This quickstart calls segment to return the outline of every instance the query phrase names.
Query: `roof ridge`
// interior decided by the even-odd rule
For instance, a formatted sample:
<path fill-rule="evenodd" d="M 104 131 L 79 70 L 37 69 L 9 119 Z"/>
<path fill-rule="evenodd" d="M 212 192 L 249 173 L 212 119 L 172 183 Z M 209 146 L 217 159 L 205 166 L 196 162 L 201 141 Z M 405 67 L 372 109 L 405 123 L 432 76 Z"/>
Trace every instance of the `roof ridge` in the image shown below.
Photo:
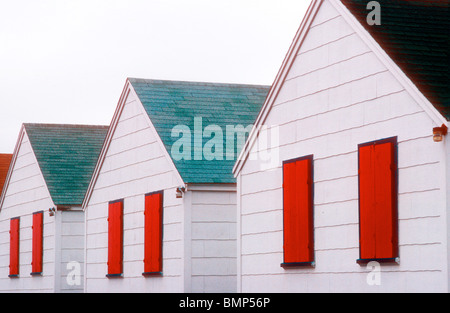
<path fill-rule="evenodd" d="M 271 86 L 235 84 L 225 83 L 207 83 L 143 80 L 129 79 L 130 87 L 134 89 L 144 109 L 152 123 L 170 157 L 172 157 L 171 150 L 178 139 L 173 137 L 172 132 L 173 128 L 181 124 L 192 130 L 196 128 L 196 117 L 202 117 L 202 125 L 221 125 L 225 135 L 227 125 L 252 125 L 258 113 L 262 106 Z M 225 156 L 225 138 L 223 138 L 223 148 L 224 155 L 218 158 L 195 160 L 191 158 L 182 158 L 173 162 L 182 179 L 186 183 L 236 183 L 232 173 L 232 166 L 240 151 L 240 146 L 236 144 L 228 148 L 233 150 L 233 156 L 227 151 Z M 202 138 L 202 148 L 207 139 Z"/>
<path fill-rule="evenodd" d="M 108 125 L 102 125 L 78 124 L 69 124 L 71 123 L 66 124 L 56 123 L 23 123 L 24 127 L 31 126 L 50 127 L 58 127 L 77 128 L 107 128 L 110 126 Z"/>
<path fill-rule="evenodd" d="M 215 82 L 197 81 L 177 80 L 155 79 L 138 78 L 134 77 L 128 77 L 127 79 L 132 83 L 147 83 L 151 82 L 158 83 L 170 83 L 177 84 L 200 85 L 221 86 L 248 87 L 261 88 L 265 88 L 272 87 L 269 85 L 260 84 L 238 83 L 231 83 Z"/>

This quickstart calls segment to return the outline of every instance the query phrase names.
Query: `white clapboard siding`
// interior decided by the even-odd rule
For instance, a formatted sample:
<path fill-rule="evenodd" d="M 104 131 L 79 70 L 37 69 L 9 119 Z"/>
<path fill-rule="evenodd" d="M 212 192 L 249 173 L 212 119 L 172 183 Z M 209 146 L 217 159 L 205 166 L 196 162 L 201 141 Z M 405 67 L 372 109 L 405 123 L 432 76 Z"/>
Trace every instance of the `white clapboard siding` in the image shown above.
<path fill-rule="evenodd" d="M 191 292 L 198 293 L 213 293 L 217 292 L 234 293 L 237 285 L 236 274 L 236 191 L 199 191 L 190 191 L 191 224 L 191 254 L 192 258 L 191 273 L 192 278 L 191 283 Z"/>
<path fill-rule="evenodd" d="M 24 132 L 19 144 L 19 148 L 5 196 L 0 216 L 0 292 L 55 292 L 55 286 L 54 282 L 55 264 L 55 226 L 54 219 L 44 212 L 43 241 L 43 277 L 30 277 L 31 270 L 32 248 L 32 220 L 34 212 L 46 210 L 54 206 L 26 133 Z M 20 236 L 19 279 L 9 279 L 9 238 L 10 218 L 20 217 Z"/>
<path fill-rule="evenodd" d="M 265 122 L 265 126 L 278 128 L 280 140 L 271 147 L 277 162 L 270 168 L 265 168 L 257 157 L 262 152 L 268 152 L 261 134 L 250 153 L 251 158 L 244 164 L 238 178 L 239 202 L 239 226 L 238 289 L 243 292 L 385 292 L 447 291 L 445 187 L 443 181 L 445 167 L 442 147 L 434 142 L 432 136 L 433 121 L 403 86 L 339 13 L 328 0 L 324 1 L 305 38 Z M 400 265 L 382 267 L 381 286 L 371 286 L 366 282 L 370 269 L 355 263 L 359 256 L 358 198 L 358 144 L 394 136 L 398 138 L 399 192 L 399 229 Z M 283 260 L 282 173 L 282 161 L 314 154 L 314 227 L 316 268 L 283 270 L 280 266 Z"/>
<path fill-rule="evenodd" d="M 149 119 L 135 94 L 131 92 L 120 116 L 88 204 L 86 208 L 86 292 L 183 292 L 183 220 L 184 216 L 182 199 L 175 199 L 175 191 L 178 185 L 173 166 L 165 155 Z M 163 225 L 164 229 L 163 248 L 163 277 L 157 278 L 153 277 L 147 278 L 142 277 L 144 262 L 144 216 L 145 194 L 164 190 Z M 108 252 L 108 202 L 124 198 L 124 279 L 106 279 Z"/>
<path fill-rule="evenodd" d="M 85 240 L 84 233 L 85 229 L 84 224 L 85 221 L 84 212 L 80 209 L 72 211 L 65 211 L 57 212 L 60 217 L 57 221 L 59 228 L 58 240 L 60 240 L 59 245 L 56 247 L 59 248 L 59 256 L 60 268 L 59 275 L 60 283 L 58 292 L 68 292 L 72 293 L 77 292 L 83 292 L 84 288 L 83 284 L 84 280 L 84 246 Z"/>

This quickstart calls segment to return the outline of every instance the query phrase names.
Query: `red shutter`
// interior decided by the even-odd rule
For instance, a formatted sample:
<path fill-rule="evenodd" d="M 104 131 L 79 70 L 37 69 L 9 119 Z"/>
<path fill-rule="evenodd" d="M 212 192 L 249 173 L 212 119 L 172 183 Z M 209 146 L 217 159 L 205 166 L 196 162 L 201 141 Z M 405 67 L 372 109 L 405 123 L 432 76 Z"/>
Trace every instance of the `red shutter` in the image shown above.
<path fill-rule="evenodd" d="M 119 201 L 111 202 L 109 205 L 108 230 L 108 277 L 113 277 L 122 275 L 123 269 L 123 201 L 121 200 Z"/>
<path fill-rule="evenodd" d="M 313 182 L 312 173 L 313 161 L 312 156 L 293 161 L 285 162 L 283 166 L 283 193 L 284 245 L 284 265 L 299 263 L 310 263 L 314 261 L 313 219 Z"/>
<path fill-rule="evenodd" d="M 362 260 L 366 259 L 392 259 L 398 257 L 397 204 L 397 186 L 396 143 L 393 139 L 376 142 L 362 145 L 359 148 L 359 173 L 360 229 L 360 257 Z"/>
<path fill-rule="evenodd" d="M 20 226 L 20 220 L 19 218 L 15 218 L 10 220 L 10 258 L 9 275 L 10 277 L 14 277 L 19 275 L 19 242 L 20 236 L 19 238 Z"/>
<path fill-rule="evenodd" d="M 32 275 L 38 275 L 42 273 L 43 269 L 43 212 L 38 212 L 33 214 L 32 237 Z"/>
<path fill-rule="evenodd" d="M 145 200 L 145 232 L 144 275 L 161 274 L 162 270 L 162 256 L 163 212 L 163 196 L 162 192 L 146 195 Z"/>

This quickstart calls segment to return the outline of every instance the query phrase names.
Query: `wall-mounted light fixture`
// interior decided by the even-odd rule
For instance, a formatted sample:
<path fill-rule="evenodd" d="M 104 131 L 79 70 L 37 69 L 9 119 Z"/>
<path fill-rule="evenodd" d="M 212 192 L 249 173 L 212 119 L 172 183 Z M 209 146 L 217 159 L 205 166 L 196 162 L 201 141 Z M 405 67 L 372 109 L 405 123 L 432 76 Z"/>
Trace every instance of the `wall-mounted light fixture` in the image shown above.
<path fill-rule="evenodd" d="M 183 187 L 179 187 L 178 189 L 177 187 L 176 194 L 176 198 L 183 198 L 183 193 L 185 192 L 185 188 Z"/>
<path fill-rule="evenodd" d="M 446 136 L 448 132 L 448 127 L 445 125 L 440 126 L 442 127 L 437 127 L 433 129 L 433 138 L 435 142 L 442 142 L 444 137 L 445 136 Z"/>
<path fill-rule="evenodd" d="M 56 208 L 52 207 L 54 208 L 50 208 L 49 211 L 49 216 L 54 216 L 56 211 Z"/>

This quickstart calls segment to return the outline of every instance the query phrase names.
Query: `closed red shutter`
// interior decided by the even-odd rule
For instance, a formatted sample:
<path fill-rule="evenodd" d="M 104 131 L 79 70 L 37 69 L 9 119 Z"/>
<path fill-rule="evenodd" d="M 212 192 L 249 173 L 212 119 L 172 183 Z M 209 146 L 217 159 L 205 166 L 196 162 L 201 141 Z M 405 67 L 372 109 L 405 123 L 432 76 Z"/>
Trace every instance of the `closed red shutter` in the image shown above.
<path fill-rule="evenodd" d="M 123 200 L 122 200 L 109 203 L 108 231 L 108 277 L 122 276 L 123 271 Z"/>
<path fill-rule="evenodd" d="M 162 257 L 163 215 L 163 193 L 161 192 L 146 195 L 145 200 L 145 232 L 144 275 L 162 274 Z"/>
<path fill-rule="evenodd" d="M 314 262 L 313 215 L 313 159 L 311 155 L 307 157 L 283 163 L 283 209 L 284 231 L 284 267 L 290 264 L 309 263 Z"/>
<path fill-rule="evenodd" d="M 20 218 L 15 218 L 10 220 L 10 258 L 9 273 L 9 277 L 15 277 L 19 275 L 19 244 L 20 236 L 19 238 L 20 228 Z"/>
<path fill-rule="evenodd" d="M 33 214 L 32 237 L 32 271 L 31 275 L 38 275 L 42 274 L 43 268 L 43 212 L 38 212 Z"/>
<path fill-rule="evenodd" d="M 396 139 L 390 139 L 362 145 L 359 148 L 359 181 L 360 225 L 360 257 L 363 260 L 378 259 L 393 259 L 398 257 L 397 203 L 397 175 L 396 152 Z"/>

